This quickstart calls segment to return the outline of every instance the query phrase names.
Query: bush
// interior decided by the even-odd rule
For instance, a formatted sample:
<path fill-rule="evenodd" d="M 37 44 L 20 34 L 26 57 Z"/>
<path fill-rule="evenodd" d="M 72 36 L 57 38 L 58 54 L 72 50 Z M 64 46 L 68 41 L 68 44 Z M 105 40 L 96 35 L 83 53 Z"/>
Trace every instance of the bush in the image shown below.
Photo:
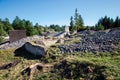
<path fill-rule="evenodd" d="M 4 38 L 2 37 L 0 37 L 0 43 L 3 42 Z"/>
<path fill-rule="evenodd" d="M 3 26 L 0 25 L 0 36 L 7 36 L 7 34 L 5 30 L 4 31 Z"/>
<path fill-rule="evenodd" d="M 100 25 L 96 26 L 96 29 L 99 30 L 104 30 L 104 26 L 102 24 L 98 24 Z"/>

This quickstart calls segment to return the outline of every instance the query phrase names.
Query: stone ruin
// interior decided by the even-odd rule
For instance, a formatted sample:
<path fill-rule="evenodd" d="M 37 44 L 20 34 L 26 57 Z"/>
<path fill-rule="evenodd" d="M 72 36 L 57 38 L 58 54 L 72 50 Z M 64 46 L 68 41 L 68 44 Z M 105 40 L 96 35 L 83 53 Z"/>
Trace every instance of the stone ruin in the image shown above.
<path fill-rule="evenodd" d="M 11 30 L 13 31 L 9 31 L 9 35 L 10 39 L 9 38 L 10 43 L 13 42 L 14 42 L 26 37 L 26 30 Z"/>
<path fill-rule="evenodd" d="M 65 33 L 69 35 L 70 34 L 69 30 L 69 26 L 65 26 L 65 30 L 63 31 L 67 32 Z"/>

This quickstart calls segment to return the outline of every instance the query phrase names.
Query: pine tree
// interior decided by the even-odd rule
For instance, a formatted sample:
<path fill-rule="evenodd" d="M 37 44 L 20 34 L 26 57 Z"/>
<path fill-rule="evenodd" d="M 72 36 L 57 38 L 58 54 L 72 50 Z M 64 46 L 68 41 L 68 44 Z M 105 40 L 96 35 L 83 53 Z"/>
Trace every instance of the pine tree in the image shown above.
<path fill-rule="evenodd" d="M 114 27 L 120 27 L 120 20 L 118 16 L 117 16 L 114 23 Z"/>
<path fill-rule="evenodd" d="M 75 19 L 74 17 L 75 23 L 75 30 L 79 30 L 85 27 L 83 26 L 84 24 L 81 14 L 80 16 L 77 9 L 75 11 Z"/>
<path fill-rule="evenodd" d="M 74 17 L 75 23 L 75 29 L 76 31 L 78 26 L 79 26 L 78 22 L 78 18 L 79 16 L 77 8 L 76 7 L 75 14 L 75 19 Z"/>
<path fill-rule="evenodd" d="M 14 29 L 16 29 L 20 30 L 25 29 L 25 20 L 21 20 L 17 15 L 16 17 L 13 21 L 12 25 Z"/>
<path fill-rule="evenodd" d="M 116 18 L 115 22 L 112 18 L 105 16 L 103 19 L 103 16 L 100 20 L 99 18 L 97 25 L 103 25 L 104 27 L 104 29 L 108 29 L 117 27 L 119 18 Z"/>
<path fill-rule="evenodd" d="M 77 29 L 78 30 L 83 29 L 85 27 L 83 26 L 84 24 L 83 20 L 80 14 L 78 18 L 78 23 L 79 25 Z"/>
<path fill-rule="evenodd" d="M 70 22 L 70 31 L 74 31 L 75 30 L 73 18 L 71 15 Z"/>
<path fill-rule="evenodd" d="M 110 28 L 113 28 L 114 26 L 114 21 L 112 17 L 110 20 Z"/>

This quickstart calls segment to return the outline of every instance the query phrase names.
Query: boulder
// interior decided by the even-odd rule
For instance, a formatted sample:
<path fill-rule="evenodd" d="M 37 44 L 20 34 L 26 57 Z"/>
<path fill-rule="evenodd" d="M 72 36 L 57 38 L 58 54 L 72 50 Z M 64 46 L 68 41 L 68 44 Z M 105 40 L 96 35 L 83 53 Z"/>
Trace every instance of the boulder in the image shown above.
<path fill-rule="evenodd" d="M 32 54 L 32 55 L 37 56 L 45 57 L 47 49 L 45 47 L 37 45 L 33 45 L 29 42 L 26 42 L 23 46 L 25 50 Z"/>

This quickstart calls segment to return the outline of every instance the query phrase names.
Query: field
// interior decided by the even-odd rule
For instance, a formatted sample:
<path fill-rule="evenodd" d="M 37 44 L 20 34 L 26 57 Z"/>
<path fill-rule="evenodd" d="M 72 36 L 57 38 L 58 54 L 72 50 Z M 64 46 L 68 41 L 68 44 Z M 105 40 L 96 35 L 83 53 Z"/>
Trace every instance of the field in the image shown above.
<path fill-rule="evenodd" d="M 27 80 L 31 78 L 31 75 L 33 80 L 71 80 L 69 79 L 76 80 L 90 80 L 88 79 L 97 80 L 119 80 L 120 78 L 120 53 L 115 52 L 111 53 L 99 53 L 93 54 L 95 53 L 69 53 L 63 54 L 57 53 L 57 48 L 50 48 L 48 53 L 46 57 L 45 58 L 37 59 L 29 59 L 21 57 L 14 56 L 14 53 L 15 49 L 4 50 L 0 50 L 0 66 L 13 62 L 17 60 L 20 60 L 20 64 L 19 62 L 17 65 L 7 69 L 4 69 L 0 70 L 0 80 Z M 35 69 L 33 74 L 28 75 L 26 72 L 23 76 L 22 73 L 27 67 L 28 67 L 35 64 L 38 63 L 49 64 L 53 66 L 51 69 L 43 70 L 42 71 Z"/>

